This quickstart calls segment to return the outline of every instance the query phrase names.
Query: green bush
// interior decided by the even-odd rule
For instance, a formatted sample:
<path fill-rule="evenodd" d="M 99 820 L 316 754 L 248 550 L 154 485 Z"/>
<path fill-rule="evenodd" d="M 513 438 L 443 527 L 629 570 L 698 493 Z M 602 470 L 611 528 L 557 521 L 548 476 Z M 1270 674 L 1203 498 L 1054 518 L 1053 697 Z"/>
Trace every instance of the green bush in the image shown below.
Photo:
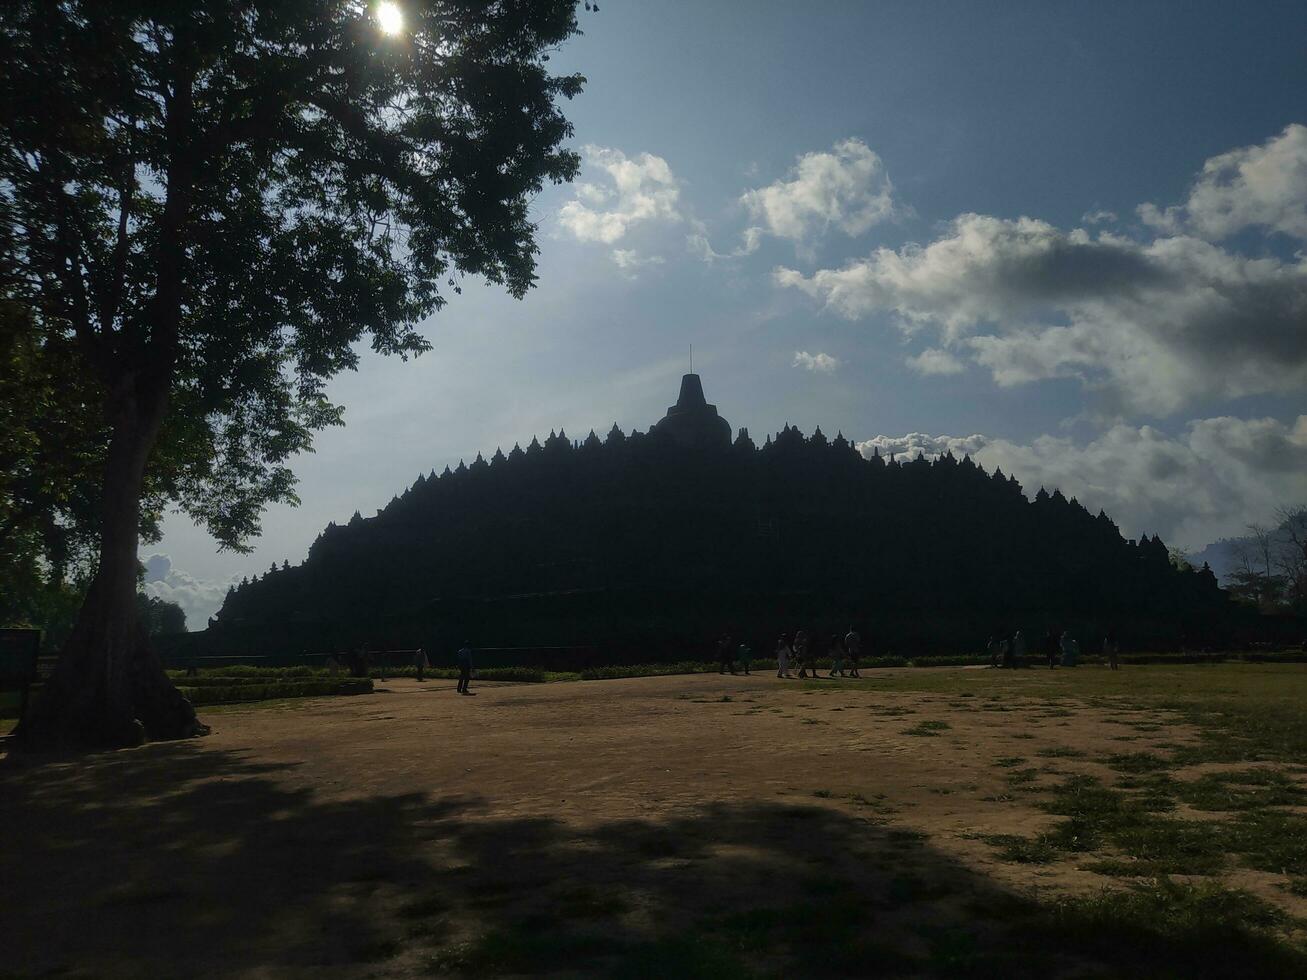
<path fill-rule="evenodd" d="M 548 679 L 547 672 L 540 668 L 530 667 L 499 667 L 473 668 L 474 679 L 490 681 L 511 681 L 533 683 L 543 683 Z M 411 666 L 381 669 L 374 667 L 370 670 L 370 676 L 376 679 L 390 679 L 402 677 L 415 678 L 417 674 L 416 668 Z M 455 679 L 460 675 L 457 668 L 436 667 L 426 669 L 424 673 L 425 678 L 444 679 Z"/>
<path fill-rule="evenodd" d="M 276 681 L 263 684 L 235 684 L 224 686 L 195 686 L 179 685 L 179 690 L 196 706 L 226 703 L 337 695 L 351 695 L 373 693 L 373 684 L 369 678 L 324 678 L 320 679 L 301 679 Z"/>
<path fill-rule="evenodd" d="M 272 680 L 292 679 L 296 678 L 303 679 L 330 676 L 329 671 L 324 667 L 297 666 L 285 667 L 266 667 L 250 665 L 233 665 L 229 666 L 202 668 L 199 677 L 188 677 L 186 668 L 174 668 L 167 671 L 168 675 L 175 681 L 189 683 L 202 678 L 224 678 L 230 683 L 260 682 L 265 683 Z"/>

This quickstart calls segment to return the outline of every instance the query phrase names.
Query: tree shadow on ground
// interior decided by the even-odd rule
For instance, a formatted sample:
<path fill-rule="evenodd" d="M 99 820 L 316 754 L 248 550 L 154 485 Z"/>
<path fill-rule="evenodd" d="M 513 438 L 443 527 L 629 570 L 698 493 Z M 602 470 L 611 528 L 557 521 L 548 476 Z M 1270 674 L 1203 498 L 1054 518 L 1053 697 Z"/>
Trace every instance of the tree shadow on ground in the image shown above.
<path fill-rule="evenodd" d="M 1162 895 L 1169 907 L 1147 897 L 1040 906 L 957 864 L 910 831 L 888 827 L 871 810 L 822 800 L 803 805 L 721 803 L 653 819 L 582 823 L 546 818 L 493 816 L 478 798 L 408 795 L 325 799 L 297 781 L 293 766 L 257 763 L 240 753 L 176 742 L 61 764 L 0 768 L 0 975 L 113 976 L 271 975 L 284 976 L 578 974 L 626 977 L 845 976 L 1302 976 L 1305 961 L 1220 905 L 1222 896 Z"/>

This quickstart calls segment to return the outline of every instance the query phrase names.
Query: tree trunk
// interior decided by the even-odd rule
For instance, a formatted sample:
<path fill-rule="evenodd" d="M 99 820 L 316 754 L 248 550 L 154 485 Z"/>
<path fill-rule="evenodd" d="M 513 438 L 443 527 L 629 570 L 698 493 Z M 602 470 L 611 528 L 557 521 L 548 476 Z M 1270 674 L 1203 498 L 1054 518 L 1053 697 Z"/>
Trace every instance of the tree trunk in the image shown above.
<path fill-rule="evenodd" d="M 132 383 L 112 414 L 114 424 L 105 470 L 99 565 L 82 608 L 53 674 L 17 733 L 21 745 L 36 748 L 72 745 L 103 748 L 136 745 L 147 739 L 176 739 L 206 733 L 189 701 L 171 684 L 136 615 L 136 602 L 140 499 L 146 464 L 161 425 L 167 401 L 166 388 L 146 394 Z"/>

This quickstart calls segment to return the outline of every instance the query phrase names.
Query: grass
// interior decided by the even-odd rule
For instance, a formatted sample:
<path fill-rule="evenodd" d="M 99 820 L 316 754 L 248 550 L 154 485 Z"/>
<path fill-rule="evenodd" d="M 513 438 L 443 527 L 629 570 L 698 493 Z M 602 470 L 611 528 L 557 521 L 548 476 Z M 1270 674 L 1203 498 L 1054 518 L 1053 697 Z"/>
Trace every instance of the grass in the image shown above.
<path fill-rule="evenodd" d="M 952 728 L 948 722 L 940 720 L 927 720 L 919 723 L 911 728 L 900 731 L 901 735 L 924 737 L 937 737 L 941 732 Z"/>

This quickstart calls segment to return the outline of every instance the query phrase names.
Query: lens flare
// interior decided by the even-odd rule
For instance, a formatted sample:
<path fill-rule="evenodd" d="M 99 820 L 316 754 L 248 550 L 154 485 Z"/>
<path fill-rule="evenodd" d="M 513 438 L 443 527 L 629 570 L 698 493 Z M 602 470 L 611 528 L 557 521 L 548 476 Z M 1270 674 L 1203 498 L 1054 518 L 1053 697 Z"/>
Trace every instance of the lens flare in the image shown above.
<path fill-rule="evenodd" d="M 388 0 L 383 0 L 376 6 L 376 18 L 378 26 L 382 33 L 393 36 L 399 34 L 403 28 L 403 12 L 397 4 Z"/>

